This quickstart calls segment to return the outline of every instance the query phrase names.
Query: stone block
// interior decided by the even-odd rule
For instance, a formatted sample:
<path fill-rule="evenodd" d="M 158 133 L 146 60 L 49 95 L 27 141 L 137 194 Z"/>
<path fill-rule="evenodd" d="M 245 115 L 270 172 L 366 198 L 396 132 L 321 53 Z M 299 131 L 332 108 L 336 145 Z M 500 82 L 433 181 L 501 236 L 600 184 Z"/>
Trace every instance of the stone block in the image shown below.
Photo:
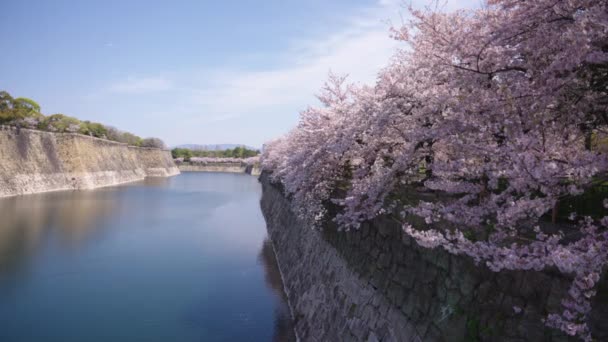
<path fill-rule="evenodd" d="M 372 258 L 377 259 L 380 254 L 380 249 L 379 249 L 376 247 L 372 247 L 370 254 Z"/>
<path fill-rule="evenodd" d="M 401 266 L 400 268 L 399 266 L 397 271 L 393 276 L 393 280 L 401 285 L 405 288 L 407 289 L 411 289 L 413 287 L 415 274 L 410 273 L 406 268 Z"/>
<path fill-rule="evenodd" d="M 391 282 L 388 288 L 388 297 L 392 304 L 397 307 L 401 306 L 405 296 L 405 290 L 398 284 L 394 282 Z"/>
<path fill-rule="evenodd" d="M 374 332 L 370 332 L 366 340 L 368 342 L 380 342 L 380 341 Z"/>
<path fill-rule="evenodd" d="M 385 269 L 389 267 L 390 266 L 391 258 L 390 254 L 386 253 L 381 253 L 378 258 L 378 266 L 383 269 Z"/>

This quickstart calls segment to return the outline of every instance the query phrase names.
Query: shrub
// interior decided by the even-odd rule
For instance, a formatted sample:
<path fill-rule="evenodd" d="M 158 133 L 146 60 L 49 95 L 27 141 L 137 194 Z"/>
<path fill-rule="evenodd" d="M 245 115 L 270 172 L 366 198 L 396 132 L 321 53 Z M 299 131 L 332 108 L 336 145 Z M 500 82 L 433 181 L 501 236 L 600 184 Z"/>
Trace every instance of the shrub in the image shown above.
<path fill-rule="evenodd" d="M 164 149 L 167 147 L 166 146 L 162 140 L 158 138 L 146 138 L 141 141 L 141 147 L 147 147 Z"/>
<path fill-rule="evenodd" d="M 80 132 L 81 128 L 81 123 L 78 119 L 61 114 L 54 114 L 47 117 L 40 123 L 39 128 L 43 130 L 54 132 L 66 132 L 73 133 Z"/>
<path fill-rule="evenodd" d="M 80 121 L 79 119 L 61 114 L 55 114 L 45 117 L 40 111 L 40 105 L 33 100 L 24 97 L 14 98 L 6 91 L 0 91 L 0 124 L 6 124 L 15 126 L 52 132 L 69 133 L 77 133 L 124 143 L 133 146 L 140 146 L 164 148 L 165 146 L 161 139 L 153 138 L 143 139 L 131 133 L 121 131 L 113 127 L 94 122 L 86 121 Z"/>
<path fill-rule="evenodd" d="M 88 121 L 83 121 L 85 122 L 81 122 L 80 127 L 79 133 L 96 137 L 101 138 L 107 138 L 108 131 L 106 127 L 100 123 L 96 123 Z"/>

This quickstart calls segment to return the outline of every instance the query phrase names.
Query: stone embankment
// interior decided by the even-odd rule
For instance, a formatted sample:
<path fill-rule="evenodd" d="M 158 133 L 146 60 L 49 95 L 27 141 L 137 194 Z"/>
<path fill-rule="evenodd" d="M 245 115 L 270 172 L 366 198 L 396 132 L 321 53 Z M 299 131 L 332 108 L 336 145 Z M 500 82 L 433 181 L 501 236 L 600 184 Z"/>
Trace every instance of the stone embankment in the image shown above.
<path fill-rule="evenodd" d="M 380 217 L 362 226 L 360 230 L 345 232 L 329 226 L 321 230 L 314 230 L 302 223 L 292 211 L 290 202 L 281 189 L 281 185 L 272 183 L 264 172 L 260 178 L 263 189 L 261 204 L 276 255 L 295 324 L 295 331 L 301 341 L 572 341 L 576 340 L 544 325 L 542 320 L 550 312 L 557 312 L 561 309 L 560 302 L 568 290 L 571 280 L 557 272 L 513 271 L 493 272 L 482 265 L 476 265 L 469 257 L 452 255 L 441 249 L 424 249 L 402 231 L 401 224 L 388 217 Z M 608 341 L 608 282 L 605 275 L 593 300 L 590 324 L 593 336 L 598 341 Z"/>
<path fill-rule="evenodd" d="M 142 180 L 146 177 L 168 177 L 180 173 L 172 159 L 169 151 L 153 148 L 141 148 L 102 139 L 71 133 L 54 133 L 4 126 L 0 126 L 0 197 L 60 190 L 89 189 Z"/>

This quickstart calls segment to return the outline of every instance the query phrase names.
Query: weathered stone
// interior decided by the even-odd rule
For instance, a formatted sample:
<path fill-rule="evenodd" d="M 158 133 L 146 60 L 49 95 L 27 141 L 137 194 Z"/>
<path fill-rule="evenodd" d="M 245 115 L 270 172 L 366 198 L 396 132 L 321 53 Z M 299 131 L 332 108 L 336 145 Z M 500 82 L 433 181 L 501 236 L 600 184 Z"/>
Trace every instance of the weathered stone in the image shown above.
<path fill-rule="evenodd" d="M 376 336 L 374 332 L 370 332 L 368 336 L 366 341 L 369 342 L 379 342 L 379 340 L 377 336 Z"/>
<path fill-rule="evenodd" d="M 443 303 L 445 303 L 447 298 L 447 290 L 445 286 L 441 284 L 440 284 L 436 287 L 437 291 L 437 298 Z"/>
<path fill-rule="evenodd" d="M 180 173 L 171 156 L 171 152 L 155 148 L 139 148 L 116 142 L 73 133 L 54 133 L 25 129 L 13 130 L 0 126 L 0 185 L 0 197 L 28 194 L 60 190 L 72 190 L 91 189 L 131 182 L 140 181 L 147 177 L 169 177 Z"/>
<path fill-rule="evenodd" d="M 428 341 L 443 341 L 444 339 L 439 329 L 433 325 L 431 325 L 427 331 L 423 338 L 423 340 Z"/>
<path fill-rule="evenodd" d="M 389 294 L 388 298 L 394 305 L 399 306 L 403 301 L 405 294 L 404 289 L 400 286 L 397 284 L 393 282 L 392 281 L 388 288 L 388 292 Z"/>
<path fill-rule="evenodd" d="M 386 217 L 365 223 L 360 231 L 342 232 L 321 231 L 308 229 L 291 213 L 289 201 L 261 175 L 264 192 L 261 203 L 268 225 L 268 231 L 273 243 L 292 312 L 296 319 L 295 328 L 301 341 L 461 341 L 465 340 L 492 341 L 573 341 L 573 339 L 543 325 L 542 320 L 547 314 L 561 308 L 560 300 L 568 288 L 569 280 L 549 272 L 518 271 L 492 272 L 482 265 L 475 265 L 469 257 L 462 255 L 455 256 L 438 249 L 433 251 L 420 247 L 404 234 L 394 222 Z M 591 326 L 597 340 L 608 340 L 608 308 L 608 296 L 600 290 L 594 299 Z M 512 310 L 514 306 L 523 308 L 519 314 Z M 599 286 L 608 294 L 608 287 L 601 287 L 605 282 L 605 278 Z M 356 241 L 354 246 L 346 241 Z M 357 235 L 349 238 L 348 233 Z"/>
<path fill-rule="evenodd" d="M 427 286 L 422 285 L 424 286 L 418 288 L 416 292 L 417 292 L 416 301 L 415 300 L 416 309 L 418 310 L 423 314 L 425 314 L 429 312 L 430 305 L 433 298 L 432 297 L 432 289 Z"/>
<path fill-rule="evenodd" d="M 365 238 L 369 236 L 370 228 L 369 224 L 368 222 L 364 222 L 361 226 L 360 231 L 362 238 Z"/>
<path fill-rule="evenodd" d="M 394 228 L 392 224 L 393 223 L 388 220 L 383 220 L 381 217 L 380 221 L 381 220 L 385 221 L 381 223 L 383 224 L 377 225 L 377 226 L 379 234 L 384 237 L 390 236 L 393 228 Z"/>
<path fill-rule="evenodd" d="M 458 315 L 454 313 L 442 320 L 435 321 L 437 328 L 441 331 L 441 335 L 446 337 L 446 340 L 451 341 L 461 341 L 465 339 L 467 326 L 466 323 L 467 321 L 465 315 Z"/>
<path fill-rule="evenodd" d="M 437 278 L 438 273 L 438 269 L 429 265 L 429 266 L 425 267 L 421 274 L 418 275 L 423 283 L 428 284 L 435 281 Z"/>
<path fill-rule="evenodd" d="M 378 259 L 378 266 L 385 269 L 389 267 L 390 265 L 391 258 L 389 254 L 385 253 L 381 253 Z"/>
<path fill-rule="evenodd" d="M 384 291 L 387 285 L 388 281 L 385 274 L 380 270 L 376 269 L 373 274 L 372 278 L 370 282 L 375 288 L 381 291 Z"/>
<path fill-rule="evenodd" d="M 401 285 L 406 289 L 410 289 L 413 287 L 414 281 L 414 275 L 416 274 L 412 274 L 408 273 L 407 269 L 403 267 L 398 267 L 397 271 L 394 275 L 393 280 Z"/>
<path fill-rule="evenodd" d="M 412 244 L 413 240 L 410 236 L 404 233 L 403 233 L 401 237 L 402 244 L 406 246 L 410 246 Z"/>
<path fill-rule="evenodd" d="M 475 287 L 475 279 L 470 275 L 466 273 L 461 273 L 459 277 L 457 279 L 459 283 L 459 287 L 462 294 L 466 296 L 471 295 Z"/>
<path fill-rule="evenodd" d="M 436 265 L 440 268 L 446 271 L 448 271 L 450 266 L 450 256 L 447 251 L 441 250 L 437 252 Z"/>
<path fill-rule="evenodd" d="M 460 302 L 462 298 L 462 296 L 459 291 L 453 290 L 448 290 L 446 296 L 446 304 L 452 307 L 457 307 L 457 306 Z"/>
<path fill-rule="evenodd" d="M 558 311 L 561 306 L 561 300 L 567 292 L 569 288 L 568 284 L 561 282 L 553 282 L 546 296 L 547 300 L 546 305 L 547 309 L 553 312 Z"/>
<path fill-rule="evenodd" d="M 373 247 L 370 253 L 371 257 L 375 259 L 378 258 L 379 254 L 380 254 L 380 250 L 376 247 Z"/>
<path fill-rule="evenodd" d="M 381 300 L 381 296 L 379 294 L 375 294 L 372 298 L 372 303 L 375 308 L 379 307 Z"/>
<path fill-rule="evenodd" d="M 382 341 L 387 341 L 389 336 L 389 331 L 388 324 L 387 322 L 383 322 L 383 323 L 376 331 L 378 335 Z"/>
<path fill-rule="evenodd" d="M 404 314 L 406 316 L 411 319 L 413 316 L 416 309 L 415 302 L 415 295 L 411 293 L 407 293 L 409 294 L 406 294 L 401 306 L 401 310 Z"/>

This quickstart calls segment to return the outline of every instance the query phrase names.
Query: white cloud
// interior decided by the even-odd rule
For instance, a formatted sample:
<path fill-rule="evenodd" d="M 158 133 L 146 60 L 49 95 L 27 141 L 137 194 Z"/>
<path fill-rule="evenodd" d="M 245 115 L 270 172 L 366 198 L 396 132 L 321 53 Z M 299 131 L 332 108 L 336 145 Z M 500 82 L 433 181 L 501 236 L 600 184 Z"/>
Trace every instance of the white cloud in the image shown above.
<path fill-rule="evenodd" d="M 389 61 L 399 44 L 389 37 L 390 23 L 401 24 L 404 8 L 402 0 L 378 0 L 375 6 L 365 8 L 346 18 L 340 18 L 340 29 L 331 32 L 293 40 L 288 48 L 279 54 L 279 59 L 274 65 L 254 69 L 231 65 L 218 69 L 187 70 L 179 72 L 163 72 L 164 77 L 130 78 L 109 87 L 112 91 L 120 93 L 138 93 L 166 91 L 170 101 L 169 108 L 156 107 L 157 113 L 147 114 L 163 116 L 168 110 L 175 122 L 180 122 L 174 127 L 163 127 L 163 135 L 170 143 L 203 142 L 199 139 L 218 139 L 218 130 L 222 130 L 221 141 L 239 141 L 259 145 L 264 141 L 290 129 L 296 123 L 297 113 L 310 104 L 316 103 L 315 93 L 319 90 L 330 71 L 340 74 L 349 74 L 350 82 L 373 83 L 377 74 Z M 269 124 L 252 133 L 250 127 L 240 127 L 245 117 Z M 471 7 L 480 0 L 453 1 L 447 7 Z M 428 1 L 414 1 L 414 6 L 420 8 Z M 240 135 L 244 131 L 253 136 L 247 138 Z M 276 60 L 276 52 L 268 58 Z"/>
<path fill-rule="evenodd" d="M 233 68 L 205 73 L 206 82 L 190 91 L 185 103 L 192 103 L 197 110 L 206 115 L 195 115 L 189 119 L 192 124 L 250 115 L 263 115 L 288 108 L 295 114 L 307 104 L 315 103 L 314 95 L 322 85 L 330 71 L 340 74 L 348 74 L 351 82 L 370 84 L 374 82 L 377 74 L 387 63 L 398 47 L 403 45 L 390 38 L 389 29 L 391 24 L 400 25 L 406 2 L 400 0 L 379 0 L 376 6 L 361 10 L 358 14 L 344 20 L 345 24 L 337 31 L 324 36 L 292 41 L 291 48 L 285 52 L 281 66 L 262 70 L 243 70 Z M 453 1 L 446 1 L 445 9 L 450 10 L 456 8 L 471 7 L 480 0 Z M 429 2 L 423 0 L 412 3 L 414 7 L 420 8 Z"/>
<path fill-rule="evenodd" d="M 341 74 L 349 74 L 349 79 L 354 82 L 365 83 L 373 82 L 378 71 L 388 63 L 389 58 L 395 51 L 397 44 L 388 34 L 389 25 L 387 21 L 396 9 L 378 6 L 369 9 L 360 15 L 348 19 L 342 30 L 325 36 L 292 41 L 290 49 L 284 52 L 283 60 L 278 64 L 282 66 L 259 70 L 242 70 L 238 68 L 231 68 L 200 73 L 199 77 L 203 78 L 204 82 L 188 88 L 186 99 L 182 103 L 189 103 L 201 113 L 206 115 L 194 115 L 189 118 L 192 124 L 208 122 L 211 116 L 221 119 L 275 112 L 279 109 L 290 108 L 294 115 L 308 103 L 315 103 L 314 95 L 322 85 L 329 71 Z M 190 79 L 188 83 L 198 83 Z"/>
<path fill-rule="evenodd" d="M 172 88 L 172 81 L 163 77 L 149 77 L 141 78 L 129 77 L 125 80 L 121 81 L 114 84 L 109 87 L 109 91 L 117 93 L 131 94 L 155 92 L 168 90 Z"/>

